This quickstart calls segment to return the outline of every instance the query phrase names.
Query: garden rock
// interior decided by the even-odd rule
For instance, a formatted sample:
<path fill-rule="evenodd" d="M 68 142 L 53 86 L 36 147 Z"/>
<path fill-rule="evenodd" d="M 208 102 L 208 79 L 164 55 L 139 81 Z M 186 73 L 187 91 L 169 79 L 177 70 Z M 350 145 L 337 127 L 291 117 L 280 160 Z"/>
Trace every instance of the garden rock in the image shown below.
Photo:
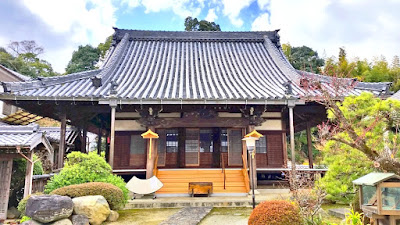
<path fill-rule="evenodd" d="M 87 196 L 79 197 L 75 198 L 72 200 L 74 204 L 73 208 L 74 210 L 74 214 L 78 214 L 87 216 L 91 225 L 99 225 L 107 219 L 110 213 L 110 209 L 108 204 L 106 200 L 103 196 L 97 195 L 93 196 Z"/>
<path fill-rule="evenodd" d="M 14 219 L 19 218 L 20 214 L 20 212 L 14 207 L 10 207 L 12 208 L 8 209 L 7 214 L 7 218 L 10 219 Z"/>
<path fill-rule="evenodd" d="M 114 222 L 118 220 L 119 216 L 118 212 L 111 210 L 109 215 L 107 219 L 107 221 L 112 222 Z"/>
<path fill-rule="evenodd" d="M 89 225 L 89 220 L 87 216 L 85 215 L 73 215 L 72 218 L 72 224 L 75 225 Z"/>
<path fill-rule="evenodd" d="M 43 224 L 36 221 L 32 220 L 29 220 L 24 222 L 20 225 L 41 225 Z"/>
<path fill-rule="evenodd" d="M 62 219 L 57 221 L 56 221 L 48 225 L 72 225 L 72 222 L 68 219 Z"/>
<path fill-rule="evenodd" d="M 31 196 L 28 200 L 26 206 L 26 215 L 39 222 L 44 223 L 48 223 L 62 219 L 67 218 L 72 215 L 73 209 L 73 204 L 72 199 L 66 196 L 52 195 L 42 195 L 38 196 Z"/>

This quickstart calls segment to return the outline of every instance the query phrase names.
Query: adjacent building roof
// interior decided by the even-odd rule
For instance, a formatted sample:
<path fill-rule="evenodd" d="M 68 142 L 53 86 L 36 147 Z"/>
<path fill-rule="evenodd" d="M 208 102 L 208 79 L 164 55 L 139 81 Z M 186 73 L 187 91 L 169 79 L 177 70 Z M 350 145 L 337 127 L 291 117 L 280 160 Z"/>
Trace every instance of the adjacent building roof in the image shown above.
<path fill-rule="evenodd" d="M 139 103 L 153 102 L 166 103 L 180 103 L 218 100 L 219 101 L 239 102 L 256 101 L 264 103 L 270 100 L 279 100 L 296 97 L 298 98 L 306 94 L 300 84 L 301 74 L 292 67 L 283 54 L 280 47 L 278 31 L 264 32 L 192 32 L 125 30 L 115 28 L 112 47 L 101 69 L 62 76 L 43 78 L 22 83 L 2 83 L 5 91 L 1 98 L 16 99 L 45 100 L 107 100 L 111 97 L 118 100 Z M 359 84 L 355 91 L 346 94 L 356 94 L 371 87 L 373 90 L 388 86 L 385 84 Z M 323 79 L 328 80 L 324 75 Z"/>
<path fill-rule="evenodd" d="M 397 175 L 393 173 L 379 173 L 373 172 L 368 174 L 353 181 L 353 184 L 358 185 L 365 185 L 374 186 L 378 184 L 379 183 L 386 181 L 390 179 L 396 179 L 400 181 L 400 176 Z"/>
<path fill-rule="evenodd" d="M 400 100 L 400 91 L 398 91 L 389 98 L 391 98 L 396 100 Z"/>
<path fill-rule="evenodd" d="M 361 82 L 356 79 L 350 78 L 339 78 L 330 76 L 322 75 L 304 71 L 297 70 L 301 77 L 308 79 L 311 81 L 315 80 L 319 82 L 320 84 L 324 86 L 324 90 L 330 90 L 332 94 L 339 94 L 343 96 L 352 95 L 357 95 L 361 94 L 361 92 L 365 91 L 373 93 L 374 95 L 381 96 L 390 95 L 390 89 L 392 82 Z"/>
<path fill-rule="evenodd" d="M 2 65 L 0 65 L 0 80 L 3 81 L 27 81 L 31 79 L 30 77 L 26 76 L 14 71 L 9 69 L 6 67 Z"/>
<path fill-rule="evenodd" d="M 20 110 L 15 113 L 9 115 L 3 118 L 1 118 L 1 120 L 9 124 L 16 125 L 27 125 L 31 123 L 35 122 L 41 119 L 43 119 L 43 117 L 37 115 L 21 110 Z"/>
<path fill-rule="evenodd" d="M 22 126 L 8 125 L 0 124 L 0 148 L 16 148 L 17 146 L 23 149 L 27 149 L 31 150 L 41 143 L 43 143 L 46 148 L 50 151 L 53 150 L 49 141 L 45 136 L 44 132 L 40 131 L 39 126 L 34 124 L 26 126 Z"/>
<path fill-rule="evenodd" d="M 51 142 L 56 143 L 60 142 L 60 127 L 41 127 L 38 125 L 33 123 L 28 125 L 10 125 L 0 121 L 0 148 L 4 148 L 20 146 L 22 148 L 28 148 L 31 150 L 37 146 L 38 144 L 43 143 L 47 147 Z M 66 130 L 66 135 L 67 151 L 72 144 L 73 144 L 79 133 L 75 128 L 67 127 Z"/>

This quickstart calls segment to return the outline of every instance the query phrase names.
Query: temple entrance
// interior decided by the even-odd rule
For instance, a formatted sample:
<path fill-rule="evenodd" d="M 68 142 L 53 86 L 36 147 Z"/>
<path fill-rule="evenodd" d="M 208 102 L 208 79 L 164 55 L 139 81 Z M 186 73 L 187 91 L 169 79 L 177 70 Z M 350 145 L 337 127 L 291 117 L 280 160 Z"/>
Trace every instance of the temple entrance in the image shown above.
<path fill-rule="evenodd" d="M 243 145 L 241 140 L 243 136 L 243 130 L 239 128 L 232 129 L 222 128 L 176 128 L 172 129 L 155 129 L 159 136 L 157 147 L 158 157 L 158 168 L 222 168 L 222 164 L 225 167 L 239 167 L 243 166 L 242 157 L 243 149 Z"/>

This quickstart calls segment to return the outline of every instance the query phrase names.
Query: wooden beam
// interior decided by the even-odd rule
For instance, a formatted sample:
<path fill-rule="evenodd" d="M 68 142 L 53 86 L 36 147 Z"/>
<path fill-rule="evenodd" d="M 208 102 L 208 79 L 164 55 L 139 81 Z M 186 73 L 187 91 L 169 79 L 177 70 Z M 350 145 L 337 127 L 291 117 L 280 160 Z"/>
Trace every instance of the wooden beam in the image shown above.
<path fill-rule="evenodd" d="M 60 133 L 60 141 L 59 146 L 58 163 L 58 167 L 59 169 L 63 167 L 65 153 L 66 145 L 66 114 L 65 112 L 61 115 L 60 120 L 61 120 Z"/>
<path fill-rule="evenodd" d="M 26 156 L 30 159 L 26 161 L 26 174 L 25 179 L 24 194 L 24 198 L 31 194 L 32 192 L 32 186 L 33 168 L 33 151 Z"/>
<path fill-rule="evenodd" d="M 152 177 L 153 175 L 153 171 L 155 163 L 155 159 L 157 155 L 157 150 L 156 139 L 147 139 L 147 148 L 146 154 L 147 158 L 146 163 L 146 179 L 148 179 Z M 153 131 L 155 131 L 154 127 L 148 127 L 148 129 L 150 129 Z M 149 157 L 150 155 L 150 151 L 151 153 L 151 157 Z M 149 143 L 152 142 L 151 144 Z"/>
<path fill-rule="evenodd" d="M 307 140 L 308 156 L 309 164 L 309 168 L 313 168 L 313 158 L 312 147 L 311 130 L 310 123 L 307 123 L 306 134 L 307 132 Z"/>
<path fill-rule="evenodd" d="M 294 106 L 293 105 L 289 105 L 289 119 L 290 135 L 290 139 L 291 157 L 292 175 L 294 178 L 295 176 L 296 167 L 295 158 L 295 145 L 294 128 L 294 123 L 293 119 L 294 115 L 293 114 L 293 110 Z"/>
<path fill-rule="evenodd" d="M 109 163 L 112 169 L 113 169 L 114 159 L 114 153 L 115 145 L 114 147 L 115 139 L 115 122 L 116 106 L 112 105 L 111 108 L 111 128 L 110 141 L 109 158 Z"/>
<path fill-rule="evenodd" d="M 99 126 L 98 135 L 97 150 L 98 155 L 101 155 L 101 151 L 102 139 L 102 122 L 100 128 Z"/>
<path fill-rule="evenodd" d="M 12 167 L 13 159 L 7 159 L 1 158 L 0 161 L 0 175 L 1 173 L 0 180 L 0 224 L 2 224 L 7 217 L 7 212 L 9 199 L 10 183 L 11 183 Z"/>
<path fill-rule="evenodd" d="M 248 162 L 248 164 L 250 171 L 250 175 L 254 181 L 254 187 L 256 190 L 257 186 L 257 174 L 256 155 L 256 149 L 254 149 L 254 157 L 253 157 L 250 155 L 248 160 L 250 160 L 252 161 L 251 165 L 253 166 L 250 168 L 250 164 Z M 247 129 L 248 130 L 247 132 L 249 133 L 255 130 L 255 126 L 253 125 L 249 125 Z M 247 148 L 247 147 L 245 143 L 244 144 L 244 146 L 247 151 Z M 250 182 L 251 184 L 251 188 L 252 186 L 252 182 Z M 247 152 L 246 153 L 246 158 L 247 156 Z M 246 141 L 242 141 L 244 142 Z"/>
<path fill-rule="evenodd" d="M 87 131 L 86 127 L 82 129 L 82 143 L 81 143 L 82 145 L 81 150 L 83 153 L 87 153 L 88 152 L 87 141 Z"/>

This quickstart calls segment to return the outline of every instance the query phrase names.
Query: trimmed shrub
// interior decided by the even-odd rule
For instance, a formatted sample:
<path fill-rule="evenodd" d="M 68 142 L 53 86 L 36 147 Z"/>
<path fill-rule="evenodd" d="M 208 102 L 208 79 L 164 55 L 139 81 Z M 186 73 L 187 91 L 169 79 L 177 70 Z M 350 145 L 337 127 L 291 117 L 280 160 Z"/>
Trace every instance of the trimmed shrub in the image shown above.
<path fill-rule="evenodd" d="M 22 214 L 20 215 L 22 218 L 26 217 L 25 214 L 26 206 L 28 199 L 32 196 L 43 195 L 43 193 L 39 192 L 35 192 L 37 193 L 34 193 L 30 195 L 29 195 L 24 198 L 18 203 L 18 208 L 17 206 L 18 211 Z"/>
<path fill-rule="evenodd" d="M 73 152 L 68 154 L 65 163 L 64 167 L 59 174 L 54 175 L 47 184 L 45 188 L 45 193 L 50 193 L 55 190 L 59 188 L 71 185 L 77 184 L 81 184 L 91 182 L 103 182 L 112 184 L 120 188 L 123 193 L 125 203 L 129 199 L 128 195 L 129 191 L 125 186 L 126 184 L 122 178 L 116 175 L 113 175 L 110 165 L 106 162 L 104 158 L 98 155 L 94 151 L 87 154 L 79 152 Z"/>
<path fill-rule="evenodd" d="M 125 201 L 123 193 L 121 189 L 114 185 L 108 183 L 100 182 L 89 182 L 91 183 L 86 183 L 74 185 L 64 186 L 66 187 L 59 188 L 51 192 L 50 194 L 62 195 L 63 196 L 68 196 L 72 198 L 77 197 L 92 195 L 100 195 L 104 197 L 107 201 L 112 209 L 119 209 L 123 207 Z"/>
<path fill-rule="evenodd" d="M 259 204 L 252 212 L 249 218 L 248 223 L 250 225 L 266 225 L 264 224 L 273 225 L 302 225 L 302 220 L 299 208 L 293 204 L 287 201 L 281 200 L 273 200 L 269 201 L 266 201 Z"/>
<path fill-rule="evenodd" d="M 23 216 L 20 221 L 21 224 L 24 222 L 31 220 L 31 218 L 27 216 Z"/>

